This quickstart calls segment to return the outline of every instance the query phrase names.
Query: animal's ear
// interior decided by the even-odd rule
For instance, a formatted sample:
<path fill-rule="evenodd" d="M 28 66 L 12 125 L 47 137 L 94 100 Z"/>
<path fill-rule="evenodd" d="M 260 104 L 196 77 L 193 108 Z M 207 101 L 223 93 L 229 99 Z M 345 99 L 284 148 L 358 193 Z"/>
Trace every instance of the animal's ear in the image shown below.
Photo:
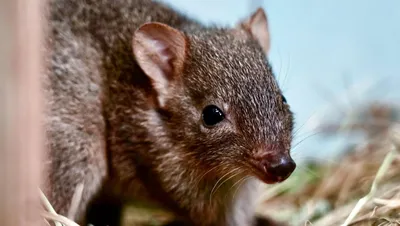
<path fill-rule="evenodd" d="M 144 24 L 135 31 L 134 34 L 132 43 L 133 53 L 138 64 L 144 72 L 150 79 L 153 87 L 157 94 L 159 107 L 164 107 L 165 103 L 165 98 L 171 87 L 179 78 L 183 70 L 184 63 L 186 56 L 187 40 L 184 34 L 177 30 L 165 24 L 154 22 Z"/>
<path fill-rule="evenodd" d="M 253 38 L 257 41 L 264 51 L 265 55 L 269 53 L 270 45 L 270 38 L 268 22 L 266 14 L 263 8 L 258 8 L 251 16 L 245 19 L 238 24 L 238 29 L 244 30 L 247 34 L 248 35 Z"/>

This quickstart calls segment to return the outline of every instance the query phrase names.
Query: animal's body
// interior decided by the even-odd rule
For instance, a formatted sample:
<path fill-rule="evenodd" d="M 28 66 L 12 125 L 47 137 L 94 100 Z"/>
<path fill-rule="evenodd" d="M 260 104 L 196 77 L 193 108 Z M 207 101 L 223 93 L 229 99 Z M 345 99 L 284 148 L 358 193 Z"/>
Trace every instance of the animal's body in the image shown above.
<path fill-rule="evenodd" d="M 80 223 L 85 221 L 89 204 L 104 191 L 112 191 L 112 196 L 155 203 L 172 211 L 189 225 L 230 225 L 234 226 L 255 225 L 255 206 L 259 193 L 257 187 L 261 180 L 267 183 L 280 182 L 287 178 L 296 166 L 290 156 L 290 147 L 293 123 L 292 114 L 282 95 L 266 58 L 269 48 L 268 24 L 263 10 L 259 10 L 235 28 L 206 27 L 160 3 L 144 0 L 50 0 L 47 8 L 49 29 L 46 39 L 47 69 L 44 75 L 44 88 L 46 99 L 46 116 L 45 121 L 48 155 L 45 193 L 59 214 L 68 215 L 73 194 L 80 183 L 84 185 L 79 207 L 69 216 Z"/>

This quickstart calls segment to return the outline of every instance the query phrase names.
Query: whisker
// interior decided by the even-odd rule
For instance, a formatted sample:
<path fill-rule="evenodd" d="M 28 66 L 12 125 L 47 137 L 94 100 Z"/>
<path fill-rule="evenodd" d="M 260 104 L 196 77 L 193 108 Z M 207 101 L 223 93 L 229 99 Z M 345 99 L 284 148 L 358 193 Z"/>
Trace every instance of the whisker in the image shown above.
<path fill-rule="evenodd" d="M 338 162 L 333 160 L 331 160 L 327 158 L 317 157 L 308 156 L 304 156 L 302 157 L 298 157 L 295 159 L 300 160 L 312 160 L 325 163 L 332 164 L 338 164 Z"/>
<path fill-rule="evenodd" d="M 322 177 L 318 175 L 306 166 L 302 165 L 299 165 L 298 168 L 304 171 L 305 171 L 309 174 L 310 174 L 315 177 L 319 179 Z"/>
<path fill-rule="evenodd" d="M 223 175 L 215 184 L 212 189 L 210 193 L 210 202 L 211 204 L 212 195 L 216 187 L 219 183 L 221 181 L 227 176 L 228 176 L 232 173 L 236 172 L 238 169 L 237 167 L 236 169 L 234 169 Z"/>
<path fill-rule="evenodd" d="M 234 193 L 233 194 L 232 200 L 233 199 L 234 201 L 236 194 L 240 188 L 244 183 L 247 179 L 251 178 L 251 176 L 247 176 L 243 178 L 242 181 L 237 187 Z"/>
<path fill-rule="evenodd" d="M 278 76 L 277 80 L 280 85 L 281 83 L 282 87 L 284 85 L 280 82 L 283 82 L 279 79 L 281 79 L 282 65 L 283 65 L 282 62 L 282 56 L 279 50 L 278 49 L 278 53 L 280 60 L 280 64 Z"/>
<path fill-rule="evenodd" d="M 197 181 L 195 186 L 197 187 L 203 178 L 209 173 L 218 167 L 221 167 L 221 165 L 217 165 L 215 166 L 210 169 L 205 173 L 197 179 L 193 180 L 196 181 Z"/>
<path fill-rule="evenodd" d="M 290 54 L 289 55 L 288 62 L 288 66 L 286 71 L 284 80 L 283 84 L 284 88 L 286 86 L 287 78 L 289 73 L 291 61 Z"/>
<path fill-rule="evenodd" d="M 299 145 L 306 140 L 312 137 L 322 133 L 322 131 L 318 131 L 320 132 L 316 132 L 307 136 L 298 142 L 294 145 L 293 146 L 291 149 L 291 152 L 294 153 L 294 152 Z"/>
<path fill-rule="evenodd" d="M 216 187 L 214 185 L 214 187 L 211 192 L 210 195 L 210 203 L 212 198 L 213 193 L 217 192 L 218 189 L 226 182 L 232 178 L 240 174 L 240 172 L 236 172 L 241 169 L 239 168 L 238 168 L 233 171 L 238 173 L 235 173 L 227 178 L 223 181 Z M 218 184 L 218 183 L 219 182 L 215 183 Z M 214 189 L 215 187 L 215 191 Z"/>
<path fill-rule="evenodd" d="M 244 177 L 240 179 L 231 186 L 228 190 L 227 195 L 226 193 L 225 198 L 230 194 L 230 190 L 232 189 L 237 185 L 245 178 L 248 176 L 244 176 Z"/>
<path fill-rule="evenodd" d="M 310 122 L 312 118 L 316 115 L 318 111 L 316 109 L 308 118 L 303 124 L 302 122 L 302 125 L 293 132 L 293 137 L 299 136 L 298 135 L 298 134 L 302 128 Z M 312 132 L 311 130 L 310 132 Z"/>

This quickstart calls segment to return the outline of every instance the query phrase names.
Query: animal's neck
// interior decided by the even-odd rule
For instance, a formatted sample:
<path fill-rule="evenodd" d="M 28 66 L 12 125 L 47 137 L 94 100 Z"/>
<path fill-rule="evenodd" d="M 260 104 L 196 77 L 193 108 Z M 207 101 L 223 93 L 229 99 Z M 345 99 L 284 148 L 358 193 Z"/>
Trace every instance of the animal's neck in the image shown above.
<path fill-rule="evenodd" d="M 234 226 L 245 225 L 250 225 L 254 217 L 253 215 L 255 210 L 257 198 L 259 193 L 257 191 L 259 183 L 257 179 L 251 178 L 243 179 L 228 181 L 221 185 L 221 180 L 219 183 L 215 182 L 215 184 L 210 183 L 208 189 L 203 189 L 199 193 L 196 202 L 193 202 L 192 210 L 191 214 L 193 219 L 197 218 L 203 222 L 199 225 L 230 225 Z"/>
<path fill-rule="evenodd" d="M 234 195 L 233 202 L 230 209 L 227 209 L 225 214 L 226 218 L 226 225 L 252 225 L 252 221 L 254 220 L 254 216 L 255 210 L 259 196 L 260 181 L 254 178 L 248 178 L 240 186 L 237 191 Z"/>

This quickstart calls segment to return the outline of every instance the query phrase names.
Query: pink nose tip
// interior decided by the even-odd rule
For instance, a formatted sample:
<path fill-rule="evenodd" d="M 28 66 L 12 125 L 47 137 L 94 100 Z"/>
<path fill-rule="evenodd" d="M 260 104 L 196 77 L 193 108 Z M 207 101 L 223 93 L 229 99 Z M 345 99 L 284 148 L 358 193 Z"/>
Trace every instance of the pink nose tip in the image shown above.
<path fill-rule="evenodd" d="M 263 165 L 268 174 L 269 174 L 274 177 L 279 178 L 279 181 L 282 181 L 288 178 L 296 168 L 296 164 L 290 156 L 286 156 L 288 157 L 282 157 L 275 160 L 277 161 L 272 161 L 269 159 L 264 159 L 262 162 Z"/>

